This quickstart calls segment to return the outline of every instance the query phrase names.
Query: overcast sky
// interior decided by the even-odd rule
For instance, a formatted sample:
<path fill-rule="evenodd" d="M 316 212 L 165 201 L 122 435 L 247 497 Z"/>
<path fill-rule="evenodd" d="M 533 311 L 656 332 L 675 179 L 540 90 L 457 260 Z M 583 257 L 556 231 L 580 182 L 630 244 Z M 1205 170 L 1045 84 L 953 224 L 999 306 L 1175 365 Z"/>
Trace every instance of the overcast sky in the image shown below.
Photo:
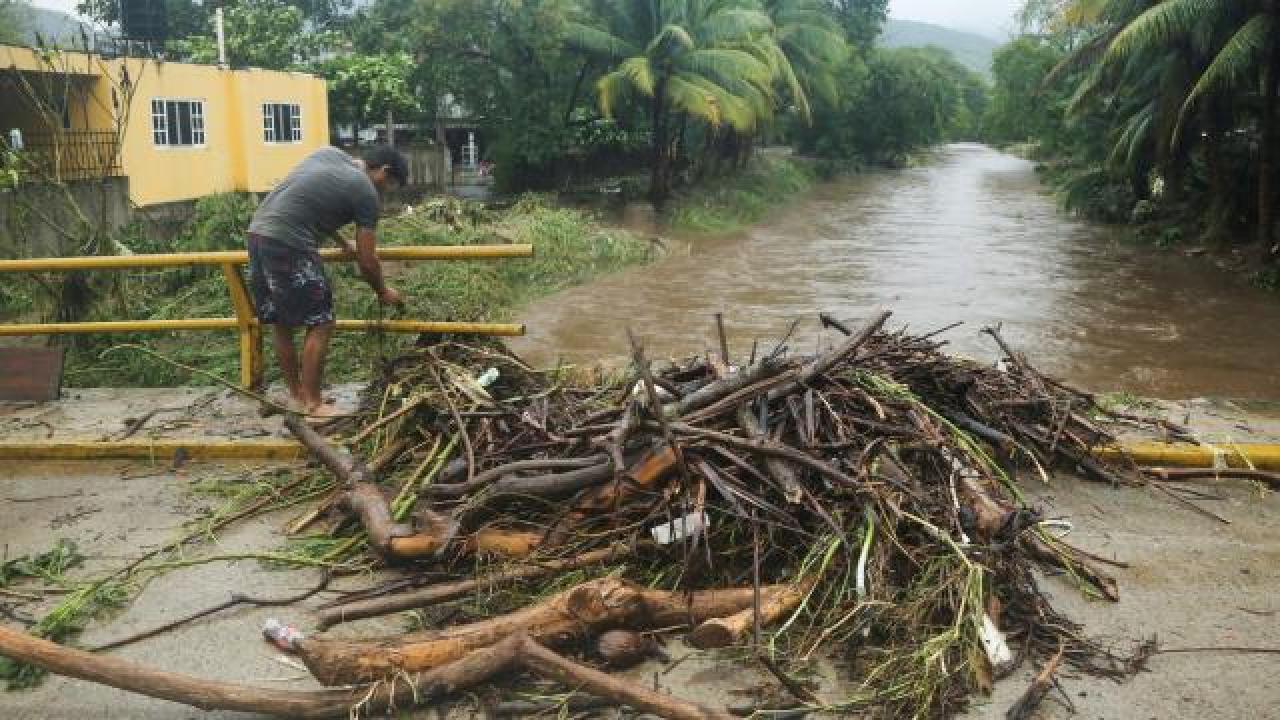
<path fill-rule="evenodd" d="M 1021 0 L 890 0 L 890 11 L 892 16 L 904 19 L 922 21 L 983 34 L 999 39 L 1007 35 L 1012 26 L 1011 16 L 1023 4 Z M 77 0 L 32 0 L 33 4 L 74 14 Z"/>

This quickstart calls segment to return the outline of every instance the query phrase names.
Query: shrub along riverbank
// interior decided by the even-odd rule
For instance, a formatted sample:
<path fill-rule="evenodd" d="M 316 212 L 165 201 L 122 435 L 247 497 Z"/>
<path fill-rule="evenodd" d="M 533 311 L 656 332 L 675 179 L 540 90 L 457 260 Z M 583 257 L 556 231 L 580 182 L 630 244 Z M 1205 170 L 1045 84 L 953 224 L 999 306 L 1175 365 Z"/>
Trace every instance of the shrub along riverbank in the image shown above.
<path fill-rule="evenodd" d="M 773 210 L 811 188 L 818 180 L 816 172 L 805 159 L 759 154 L 739 171 L 714 181 L 694 186 L 674 197 L 669 210 L 671 228 L 677 232 L 698 233 L 723 233 L 736 231 L 761 221 Z"/>

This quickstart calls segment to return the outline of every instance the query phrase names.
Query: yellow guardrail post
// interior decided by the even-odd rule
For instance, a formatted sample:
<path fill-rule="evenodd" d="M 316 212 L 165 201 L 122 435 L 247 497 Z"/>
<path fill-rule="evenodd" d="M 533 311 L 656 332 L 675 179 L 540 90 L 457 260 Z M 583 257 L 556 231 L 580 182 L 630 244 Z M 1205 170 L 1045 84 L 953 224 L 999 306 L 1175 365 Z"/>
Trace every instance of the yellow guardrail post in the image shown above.
<path fill-rule="evenodd" d="M 228 263 L 221 266 L 227 283 L 238 326 L 240 350 L 240 362 L 241 382 L 246 388 L 257 389 L 263 385 L 264 378 L 263 345 L 261 328 L 256 317 L 253 302 L 238 265 Z"/>
<path fill-rule="evenodd" d="M 81 270 L 119 270 L 174 267 L 219 266 L 225 276 L 236 318 L 199 318 L 160 320 L 0 324 L 0 336 L 14 336 L 194 330 L 236 330 L 239 336 L 241 381 L 247 388 L 261 387 L 264 375 L 262 328 L 256 317 L 252 300 L 240 269 L 248 260 L 247 251 L 237 251 L 0 260 L 0 272 L 63 272 Z M 382 260 L 403 261 L 525 258 L 534 256 L 531 244 L 495 244 L 485 245 L 389 247 L 379 249 L 378 254 Z M 337 330 L 342 331 L 377 329 L 399 333 L 448 333 L 516 336 L 524 334 L 524 324 L 391 320 L 387 321 L 337 320 Z M 325 249 L 319 253 L 325 262 L 350 260 L 340 249 Z"/>

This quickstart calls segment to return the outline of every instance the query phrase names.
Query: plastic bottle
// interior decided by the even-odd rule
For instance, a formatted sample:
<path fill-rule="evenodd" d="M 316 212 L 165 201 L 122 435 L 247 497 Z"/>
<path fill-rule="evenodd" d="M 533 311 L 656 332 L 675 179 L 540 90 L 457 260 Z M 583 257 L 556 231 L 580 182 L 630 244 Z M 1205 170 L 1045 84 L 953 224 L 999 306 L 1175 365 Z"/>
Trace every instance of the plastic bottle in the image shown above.
<path fill-rule="evenodd" d="M 500 374 L 498 369 L 490 366 L 483 374 L 478 377 L 476 381 L 479 386 L 483 388 L 486 388 L 498 379 Z"/>

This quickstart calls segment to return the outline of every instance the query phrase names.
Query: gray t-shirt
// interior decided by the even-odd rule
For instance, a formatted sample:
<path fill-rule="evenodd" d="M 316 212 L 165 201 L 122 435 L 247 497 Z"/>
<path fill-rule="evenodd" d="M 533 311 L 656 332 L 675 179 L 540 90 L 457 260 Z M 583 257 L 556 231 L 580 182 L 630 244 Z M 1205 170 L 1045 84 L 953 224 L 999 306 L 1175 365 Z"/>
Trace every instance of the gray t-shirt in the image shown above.
<path fill-rule="evenodd" d="M 250 232 L 302 250 L 318 248 L 323 240 L 345 225 L 354 222 L 360 228 L 375 229 L 378 217 L 379 200 L 376 188 L 356 160 L 335 147 L 325 147 L 314 152 L 297 165 L 269 194 L 256 211 L 249 227 Z"/>

